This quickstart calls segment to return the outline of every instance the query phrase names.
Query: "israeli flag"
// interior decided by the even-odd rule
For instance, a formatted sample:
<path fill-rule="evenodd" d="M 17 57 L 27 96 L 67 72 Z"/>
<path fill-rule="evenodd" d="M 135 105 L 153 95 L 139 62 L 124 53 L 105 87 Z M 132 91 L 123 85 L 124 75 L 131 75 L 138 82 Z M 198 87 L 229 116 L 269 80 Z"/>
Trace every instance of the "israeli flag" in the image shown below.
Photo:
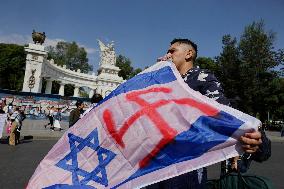
<path fill-rule="evenodd" d="M 238 155 L 242 153 L 241 146 L 238 140 L 244 133 L 256 129 L 261 122 L 257 119 L 232 108 L 218 103 L 204 96 L 188 87 L 172 63 L 168 62 L 159 62 L 138 75 L 122 84 L 64 134 L 62 138 L 58 141 L 41 162 L 29 182 L 27 188 L 46 188 L 50 189 L 69 188 L 112 188 L 124 188 L 128 189 L 139 188 L 189 172 L 221 161 Z"/>

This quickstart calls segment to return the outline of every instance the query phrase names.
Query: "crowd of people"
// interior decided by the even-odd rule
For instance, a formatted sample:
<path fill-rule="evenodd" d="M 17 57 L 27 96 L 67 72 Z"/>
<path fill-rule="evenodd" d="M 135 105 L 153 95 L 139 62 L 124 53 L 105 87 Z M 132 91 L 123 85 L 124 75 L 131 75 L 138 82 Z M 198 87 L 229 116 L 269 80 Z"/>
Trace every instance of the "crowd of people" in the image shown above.
<path fill-rule="evenodd" d="M 26 117 L 25 111 L 19 106 L 13 105 L 13 102 L 6 104 L 6 100 L 2 100 L 2 103 L 0 103 L 0 114 L 4 119 L 3 123 L 6 129 L 5 133 L 9 136 L 7 138 L 9 145 L 15 146 L 20 143 L 20 134 L 23 123 Z M 70 112 L 69 121 L 69 127 L 71 127 L 81 118 L 94 107 L 97 103 L 103 99 L 100 94 L 95 94 L 91 99 L 91 104 L 89 108 L 85 111 L 84 110 L 85 106 L 82 100 L 78 100 L 76 103 L 76 108 Z M 49 106 L 45 111 L 45 115 L 49 122 L 43 126 L 46 130 L 48 128 L 52 131 L 60 131 L 64 129 L 61 127 L 62 115 L 62 108 L 58 108 L 53 106 Z M 2 135 L 2 131 L 0 137 L 0 139 Z"/>
<path fill-rule="evenodd" d="M 13 104 L 12 102 L 8 104 L 7 105 L 5 101 L 4 100 L 1 104 L 0 110 L 0 114 L 4 114 L 7 115 L 7 116 L 4 123 L 6 126 L 6 131 L 9 136 L 8 137 L 9 145 L 15 146 L 16 145 L 20 143 L 20 134 L 23 122 L 26 117 L 24 111 L 20 110 L 20 107 L 18 106 L 13 106 Z"/>

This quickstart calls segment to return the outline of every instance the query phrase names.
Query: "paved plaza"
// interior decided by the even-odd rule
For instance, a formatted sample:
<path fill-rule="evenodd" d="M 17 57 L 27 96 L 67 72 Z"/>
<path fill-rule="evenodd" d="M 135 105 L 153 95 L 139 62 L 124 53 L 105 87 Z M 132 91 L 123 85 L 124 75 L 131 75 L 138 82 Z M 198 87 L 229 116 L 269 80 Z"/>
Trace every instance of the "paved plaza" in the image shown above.
<path fill-rule="evenodd" d="M 39 163 L 52 147 L 68 128 L 68 122 L 63 122 L 61 123 L 63 130 L 61 131 L 52 131 L 48 128 L 44 128 L 44 125 L 48 123 L 48 120 L 25 120 L 24 123 L 21 135 L 21 143 L 14 147 L 8 145 L 4 135 L 0 141 L 0 171 L 0 189 L 16 189 L 25 188 L 29 179 Z M 272 180 L 276 187 L 280 189 L 284 187 L 283 174 L 284 176 L 284 167 L 281 162 L 284 158 L 284 136 L 282 139 L 279 132 L 272 132 L 268 131 L 267 134 L 272 141 L 272 155 L 269 160 L 261 164 L 254 162 L 250 168 L 249 173 L 255 174 L 267 177 Z M 208 178 L 217 178 L 220 172 L 220 165 L 216 164 L 208 167 Z"/>

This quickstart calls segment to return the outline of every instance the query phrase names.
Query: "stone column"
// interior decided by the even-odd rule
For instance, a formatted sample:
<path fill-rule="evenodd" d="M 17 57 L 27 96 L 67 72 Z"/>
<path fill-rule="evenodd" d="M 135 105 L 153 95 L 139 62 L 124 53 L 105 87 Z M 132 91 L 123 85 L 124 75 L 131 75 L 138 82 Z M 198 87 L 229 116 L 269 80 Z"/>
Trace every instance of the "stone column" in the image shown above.
<path fill-rule="evenodd" d="M 51 94 L 52 86 L 52 80 L 48 79 L 47 80 L 45 91 L 45 94 Z"/>
<path fill-rule="evenodd" d="M 94 94 L 94 89 L 91 89 L 89 93 L 89 98 L 93 98 L 92 97 Z"/>
<path fill-rule="evenodd" d="M 78 97 L 79 95 L 79 86 L 75 85 L 73 97 Z"/>
<path fill-rule="evenodd" d="M 46 52 L 43 45 L 35 44 L 29 44 L 28 47 L 25 47 L 25 51 L 27 55 L 26 58 L 26 62 L 25 73 L 22 91 L 26 92 L 41 93 L 42 81 L 42 73 L 44 72 L 44 68 L 43 64 L 45 64 L 47 56 L 47 50 Z"/>
<path fill-rule="evenodd" d="M 59 94 L 59 95 L 64 96 L 64 89 L 65 83 L 60 83 Z"/>

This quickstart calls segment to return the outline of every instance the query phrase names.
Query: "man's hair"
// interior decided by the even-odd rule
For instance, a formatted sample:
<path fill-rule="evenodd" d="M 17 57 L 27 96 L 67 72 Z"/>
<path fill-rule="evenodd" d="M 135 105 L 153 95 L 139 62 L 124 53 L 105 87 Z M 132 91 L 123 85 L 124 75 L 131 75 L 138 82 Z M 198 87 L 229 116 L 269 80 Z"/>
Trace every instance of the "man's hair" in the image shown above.
<path fill-rule="evenodd" d="M 173 45 L 174 43 L 187 44 L 191 46 L 194 50 L 195 52 L 195 56 L 194 54 L 193 60 L 195 60 L 197 56 L 198 48 L 196 44 L 192 41 L 188 39 L 176 38 L 172 40 L 170 44 Z"/>
<path fill-rule="evenodd" d="M 92 96 L 91 101 L 92 105 L 94 103 L 99 103 L 102 99 L 103 101 L 103 97 L 99 94 L 96 93 Z"/>
<path fill-rule="evenodd" d="M 84 103 L 80 100 L 79 99 L 76 103 L 76 107 L 78 107 Z"/>

